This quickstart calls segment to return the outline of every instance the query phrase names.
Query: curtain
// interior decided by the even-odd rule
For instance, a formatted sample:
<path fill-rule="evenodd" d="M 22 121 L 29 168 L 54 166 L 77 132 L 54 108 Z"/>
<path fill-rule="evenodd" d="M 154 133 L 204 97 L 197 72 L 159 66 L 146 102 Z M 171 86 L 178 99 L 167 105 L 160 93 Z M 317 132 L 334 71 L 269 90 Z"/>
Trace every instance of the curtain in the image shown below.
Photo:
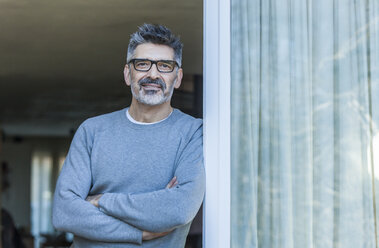
<path fill-rule="evenodd" d="M 363 247 L 378 248 L 379 209 L 379 0 L 231 0 L 231 88 L 231 247 L 238 248 L 258 247 L 263 248 L 330 248 L 358 248 Z"/>

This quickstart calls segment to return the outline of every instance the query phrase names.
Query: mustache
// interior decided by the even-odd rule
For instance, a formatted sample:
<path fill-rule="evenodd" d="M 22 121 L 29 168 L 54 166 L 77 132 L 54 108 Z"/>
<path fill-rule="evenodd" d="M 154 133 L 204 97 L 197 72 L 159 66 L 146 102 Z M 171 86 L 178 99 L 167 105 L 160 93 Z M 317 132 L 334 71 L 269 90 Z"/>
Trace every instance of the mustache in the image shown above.
<path fill-rule="evenodd" d="M 154 84 L 158 85 L 163 89 L 161 90 L 165 91 L 167 87 L 165 83 L 162 81 L 164 80 L 162 80 L 158 78 L 158 79 L 157 79 L 146 78 L 142 79 L 138 81 L 138 84 L 140 87 L 141 90 L 143 84 Z"/>

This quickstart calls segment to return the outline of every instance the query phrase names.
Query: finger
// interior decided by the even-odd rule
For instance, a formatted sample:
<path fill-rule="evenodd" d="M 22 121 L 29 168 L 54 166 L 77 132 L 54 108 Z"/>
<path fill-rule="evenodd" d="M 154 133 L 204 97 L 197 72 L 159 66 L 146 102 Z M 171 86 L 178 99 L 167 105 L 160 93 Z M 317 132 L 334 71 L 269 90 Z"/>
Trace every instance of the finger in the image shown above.
<path fill-rule="evenodd" d="M 176 178 L 175 176 L 175 180 L 169 188 L 171 189 L 171 188 L 175 187 L 178 183 L 177 179 Z"/>
<path fill-rule="evenodd" d="M 165 236 L 171 232 L 172 231 L 169 231 L 167 232 L 160 233 L 159 232 L 158 237 L 162 237 Z"/>
<path fill-rule="evenodd" d="M 172 180 L 171 178 L 171 180 L 166 187 L 166 188 L 170 188 L 173 184 L 175 181 L 174 177 Z"/>
<path fill-rule="evenodd" d="M 176 181 L 176 177 L 173 177 L 169 183 L 168 183 L 166 187 L 167 189 L 171 188 Z"/>

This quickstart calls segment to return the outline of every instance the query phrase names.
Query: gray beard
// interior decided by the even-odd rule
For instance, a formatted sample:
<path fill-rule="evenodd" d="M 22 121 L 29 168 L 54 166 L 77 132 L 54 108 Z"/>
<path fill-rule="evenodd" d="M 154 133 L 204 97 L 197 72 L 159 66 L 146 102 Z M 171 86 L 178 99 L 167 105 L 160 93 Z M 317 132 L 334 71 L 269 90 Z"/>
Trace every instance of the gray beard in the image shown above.
<path fill-rule="evenodd" d="M 170 101 L 173 94 L 174 88 L 176 81 L 170 86 L 169 90 L 169 94 L 165 96 L 164 93 L 166 86 L 163 82 L 158 83 L 161 87 L 162 92 L 154 91 L 156 90 L 151 90 L 145 91 L 142 86 L 141 84 L 146 83 L 146 81 L 142 80 L 138 83 L 139 90 L 138 91 L 138 95 L 133 89 L 133 88 L 135 84 L 132 82 L 131 87 L 131 91 L 134 98 L 139 102 L 146 105 L 153 106 L 160 105 L 166 102 Z"/>

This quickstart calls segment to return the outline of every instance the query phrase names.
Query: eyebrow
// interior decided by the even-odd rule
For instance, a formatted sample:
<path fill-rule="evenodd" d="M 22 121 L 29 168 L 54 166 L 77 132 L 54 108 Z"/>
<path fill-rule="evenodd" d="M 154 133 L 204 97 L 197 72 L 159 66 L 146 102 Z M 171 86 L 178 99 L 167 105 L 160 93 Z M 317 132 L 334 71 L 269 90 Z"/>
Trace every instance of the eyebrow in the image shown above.
<path fill-rule="evenodd" d="M 133 58 L 130 60 L 134 59 L 139 60 L 144 60 L 159 61 L 172 61 L 176 62 L 175 59 L 157 59 L 143 58 L 139 58 L 135 57 L 137 58 Z"/>

